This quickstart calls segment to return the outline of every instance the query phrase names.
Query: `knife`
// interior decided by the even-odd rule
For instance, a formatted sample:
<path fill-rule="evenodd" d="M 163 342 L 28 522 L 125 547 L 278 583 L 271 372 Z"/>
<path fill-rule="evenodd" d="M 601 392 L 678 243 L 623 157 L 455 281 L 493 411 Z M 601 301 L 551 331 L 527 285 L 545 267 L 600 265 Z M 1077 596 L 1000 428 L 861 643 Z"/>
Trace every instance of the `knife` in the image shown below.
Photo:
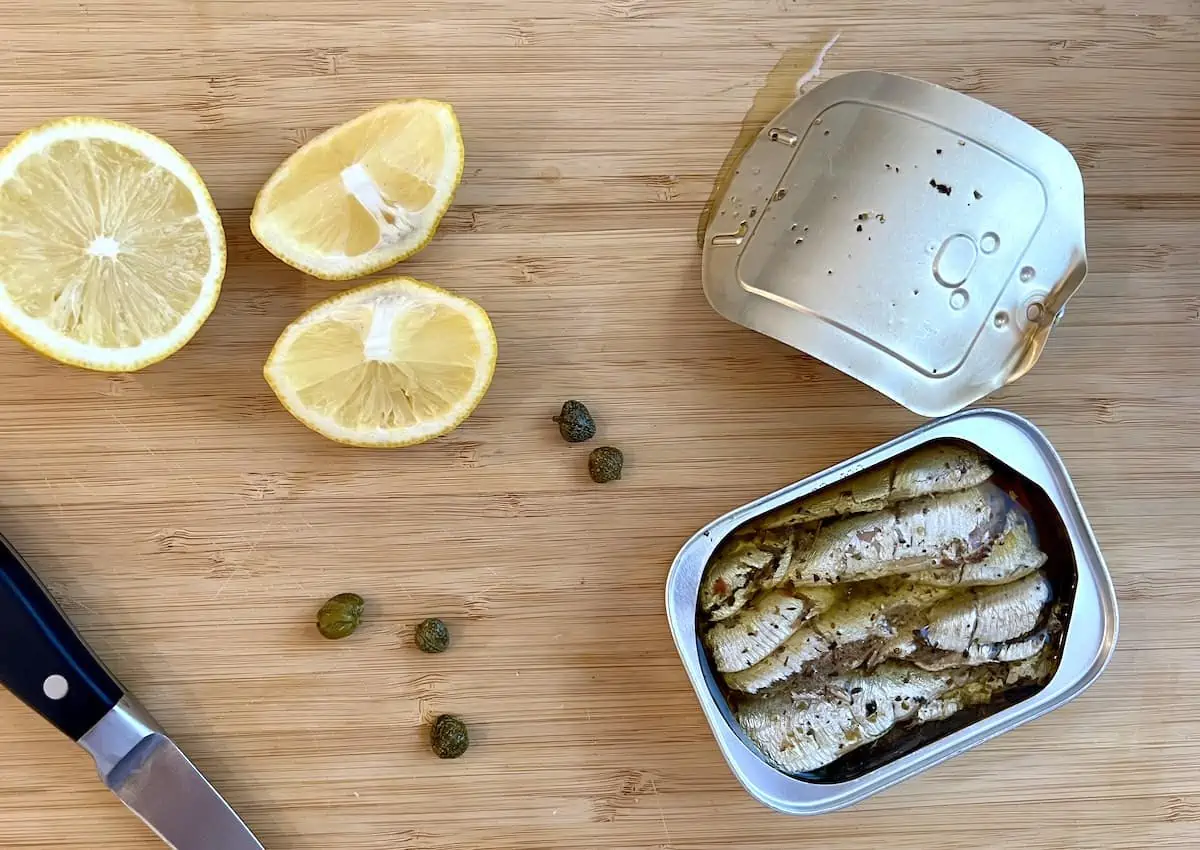
<path fill-rule="evenodd" d="M 105 784 L 164 841 L 176 850 L 264 850 L 261 844 L 232 809 L 149 715 L 93 655 L 40 581 L 6 539 L 0 537 L 0 683 L 91 755 Z"/>

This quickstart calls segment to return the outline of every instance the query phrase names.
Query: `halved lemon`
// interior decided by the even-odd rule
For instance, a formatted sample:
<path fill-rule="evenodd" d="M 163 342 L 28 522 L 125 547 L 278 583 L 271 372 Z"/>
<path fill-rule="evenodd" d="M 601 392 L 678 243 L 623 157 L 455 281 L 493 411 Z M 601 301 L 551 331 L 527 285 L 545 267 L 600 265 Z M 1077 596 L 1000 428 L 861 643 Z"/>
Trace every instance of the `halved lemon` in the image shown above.
<path fill-rule="evenodd" d="M 470 415 L 485 395 L 496 365 L 497 342 L 488 314 L 474 302 L 413 278 L 395 277 L 349 290 L 314 306 L 283 331 L 263 368 L 266 379 L 289 412 L 309 428 L 337 442 L 360 446 L 393 447 L 420 443 L 451 431 Z"/>
<path fill-rule="evenodd" d="M 52 121 L 25 132 L 0 153 L 0 324 L 32 348 L 61 362 L 102 371 L 133 371 L 163 359 L 182 347 L 202 325 L 216 304 L 225 270 L 225 240 L 218 213 L 201 178 L 183 156 L 163 140 L 128 125 L 100 118 L 74 117 Z"/>
<path fill-rule="evenodd" d="M 257 197 L 251 217 L 252 232 L 265 247 L 283 261 L 311 275 L 328 280 L 344 280 L 376 272 L 416 253 L 428 243 L 449 206 L 462 174 L 464 151 L 459 125 L 450 104 L 428 100 L 407 100 L 384 104 L 311 140 L 285 161 L 268 180 Z"/>

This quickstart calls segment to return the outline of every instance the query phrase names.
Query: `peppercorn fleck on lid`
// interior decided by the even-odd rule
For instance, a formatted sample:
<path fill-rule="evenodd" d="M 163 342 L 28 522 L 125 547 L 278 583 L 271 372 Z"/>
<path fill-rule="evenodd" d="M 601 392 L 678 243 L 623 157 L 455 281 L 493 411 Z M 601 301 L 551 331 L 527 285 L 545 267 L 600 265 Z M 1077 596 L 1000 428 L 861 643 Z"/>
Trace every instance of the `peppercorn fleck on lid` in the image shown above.
<path fill-rule="evenodd" d="M 857 72 L 839 76 L 799 98 L 767 125 L 743 155 L 708 224 L 703 251 L 703 284 L 710 304 L 725 317 L 825 361 L 920 414 L 936 417 L 959 409 L 1023 375 L 1035 364 L 1065 304 L 1086 276 L 1082 176 L 1066 147 L 1011 115 L 968 96 L 921 81 L 881 72 Z"/>

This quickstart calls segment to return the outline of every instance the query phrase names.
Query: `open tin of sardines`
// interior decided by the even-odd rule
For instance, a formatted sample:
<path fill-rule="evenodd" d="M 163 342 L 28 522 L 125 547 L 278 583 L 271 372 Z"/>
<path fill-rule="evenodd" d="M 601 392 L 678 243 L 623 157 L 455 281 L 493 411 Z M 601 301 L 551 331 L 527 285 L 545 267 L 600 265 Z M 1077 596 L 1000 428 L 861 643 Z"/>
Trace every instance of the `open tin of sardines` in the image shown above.
<path fill-rule="evenodd" d="M 793 814 L 818 814 L 842 808 L 1064 704 L 1098 678 L 1116 645 L 1118 614 L 1111 580 L 1068 473 L 1050 443 L 1031 423 L 1003 411 L 980 409 L 949 416 L 729 513 L 702 529 L 681 549 L 668 576 L 667 610 L 675 643 L 719 746 L 736 776 L 753 796 L 774 809 Z"/>
<path fill-rule="evenodd" d="M 709 219 L 703 245 L 702 280 L 709 303 L 727 319 L 779 340 L 837 368 L 923 416 L 953 413 L 1023 375 L 1037 362 L 1051 330 L 1086 274 L 1083 182 L 1076 161 L 1062 144 L 1013 116 L 967 95 L 898 75 L 867 71 L 841 75 L 797 99 L 764 128 L 742 156 Z"/>

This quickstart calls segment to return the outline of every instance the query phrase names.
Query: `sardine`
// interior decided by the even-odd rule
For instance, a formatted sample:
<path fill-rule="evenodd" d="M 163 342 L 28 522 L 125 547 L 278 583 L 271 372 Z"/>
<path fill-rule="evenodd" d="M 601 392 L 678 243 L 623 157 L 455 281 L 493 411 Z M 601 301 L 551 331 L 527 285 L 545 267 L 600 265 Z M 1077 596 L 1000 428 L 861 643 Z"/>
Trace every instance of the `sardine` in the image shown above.
<path fill-rule="evenodd" d="M 924 670 L 934 671 L 1001 663 L 1010 663 L 1035 657 L 1046 647 L 1050 638 L 1049 632 L 1043 629 L 1028 636 L 1011 641 L 985 644 L 973 643 L 963 652 L 940 650 L 909 644 L 913 649 L 910 655 L 897 651 L 892 657 L 905 659 Z"/>
<path fill-rule="evenodd" d="M 905 501 L 887 509 L 839 520 L 821 528 L 809 550 L 793 559 L 789 578 L 796 584 L 825 584 L 856 581 L 951 566 L 983 558 L 1002 532 L 1009 507 L 999 488 L 987 485 L 936 497 L 926 497 Z"/>
<path fill-rule="evenodd" d="M 974 674 L 961 681 L 939 698 L 920 707 L 916 718 L 919 723 L 945 719 L 965 707 L 986 703 L 1007 688 L 1020 684 L 1044 683 L 1050 679 L 1054 669 L 1054 663 L 1051 653 L 1047 651 L 1039 651 L 1027 658 L 987 669 L 986 675 Z"/>
<path fill-rule="evenodd" d="M 924 571 L 913 574 L 911 578 L 916 581 L 944 586 L 998 585 L 1007 583 L 1028 575 L 1043 566 L 1047 559 L 1046 554 L 1039 549 L 1034 541 L 1029 519 L 1019 510 L 1012 510 L 1007 514 L 1003 534 L 982 560 L 966 562 L 960 565 Z"/>
<path fill-rule="evenodd" d="M 971 647 L 1012 641 L 1029 634 L 1039 625 L 1051 596 L 1051 586 L 1045 574 L 1038 572 L 1010 584 L 993 587 L 974 588 L 956 595 L 934 606 L 930 612 L 928 625 L 919 631 L 918 638 L 934 649 L 969 652 Z"/>
<path fill-rule="evenodd" d="M 715 554 L 706 571 L 700 593 L 700 605 L 712 622 L 730 617 L 742 608 L 758 591 L 776 586 L 788 573 L 797 541 L 811 543 L 812 532 L 785 530 L 785 532 L 736 538 L 723 544 Z"/>
<path fill-rule="evenodd" d="M 967 706 L 988 702 L 1003 687 L 1042 673 L 1046 666 L 1025 662 L 1026 666 L 930 672 L 908 664 L 888 662 L 868 674 L 853 674 L 832 678 L 828 686 L 807 691 L 781 692 L 744 700 L 736 712 L 739 723 L 769 761 L 784 772 L 798 773 L 824 767 L 847 753 L 885 735 L 903 721 L 926 722 L 947 717 Z"/>
<path fill-rule="evenodd" d="M 839 591 L 829 587 L 810 587 L 799 591 L 773 590 L 761 595 L 730 619 L 717 623 L 708 630 L 704 639 L 711 652 L 717 670 L 724 673 L 742 671 L 763 659 L 795 633 L 802 623 L 828 609 L 838 599 Z"/>
<path fill-rule="evenodd" d="M 1029 634 L 1041 621 L 1045 602 L 1049 600 L 1049 585 L 1039 573 L 1005 586 L 979 588 L 958 592 L 928 610 L 923 622 L 910 622 L 892 639 L 879 646 L 866 663 L 870 666 L 887 659 L 906 659 L 929 671 L 1016 661 L 1034 656 L 1049 641 L 1049 628 L 1043 628 L 1039 634 Z M 984 629 L 975 633 L 982 621 Z"/>
<path fill-rule="evenodd" d="M 904 581 L 883 582 L 873 591 L 848 599 L 798 629 L 772 652 L 754 665 L 725 675 L 724 680 L 730 688 L 754 694 L 790 677 L 812 675 L 818 668 L 828 667 L 843 671 L 857 667 L 876 654 L 877 643 L 898 638 L 898 624 L 904 624 L 952 593 L 950 589 Z M 811 586 L 804 591 L 816 590 L 820 586 Z"/>
<path fill-rule="evenodd" d="M 960 490 L 979 485 L 991 476 L 992 471 L 976 452 L 962 446 L 943 444 L 919 449 L 905 456 L 866 471 L 814 494 L 797 504 L 783 507 L 763 517 L 755 527 L 765 530 L 804 524 L 837 516 L 878 510 L 898 501 Z"/>

